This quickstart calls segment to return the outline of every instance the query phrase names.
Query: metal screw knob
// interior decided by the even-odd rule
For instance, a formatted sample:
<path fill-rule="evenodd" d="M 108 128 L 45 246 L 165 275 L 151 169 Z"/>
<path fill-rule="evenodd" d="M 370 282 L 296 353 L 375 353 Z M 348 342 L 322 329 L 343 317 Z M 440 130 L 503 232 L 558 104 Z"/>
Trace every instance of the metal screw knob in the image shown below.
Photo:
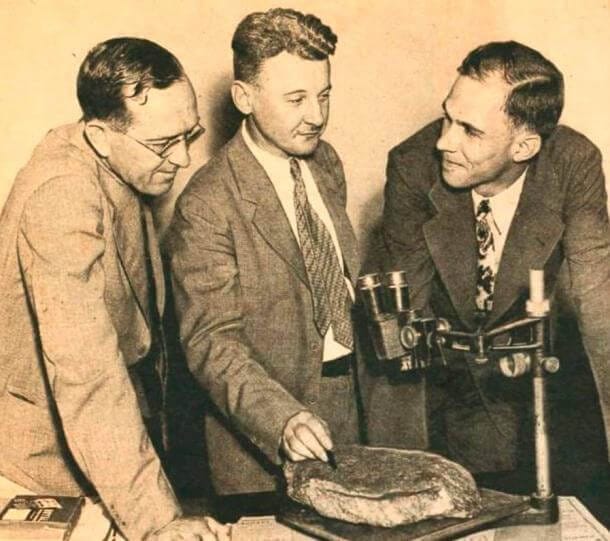
<path fill-rule="evenodd" d="M 419 335 L 416 331 L 412 326 L 406 326 L 401 329 L 400 335 L 400 340 L 403 346 L 407 349 L 413 349 L 417 345 L 418 341 Z"/>
<path fill-rule="evenodd" d="M 556 357 L 545 357 L 542 362 L 543 368 L 549 373 L 555 373 L 559 370 L 560 366 L 560 360 Z"/>
<path fill-rule="evenodd" d="M 531 358 L 529 354 L 520 352 L 517 352 L 510 355 L 503 357 L 499 360 L 499 367 L 500 371 L 504 376 L 512 378 L 519 377 L 530 371 L 531 365 Z"/>

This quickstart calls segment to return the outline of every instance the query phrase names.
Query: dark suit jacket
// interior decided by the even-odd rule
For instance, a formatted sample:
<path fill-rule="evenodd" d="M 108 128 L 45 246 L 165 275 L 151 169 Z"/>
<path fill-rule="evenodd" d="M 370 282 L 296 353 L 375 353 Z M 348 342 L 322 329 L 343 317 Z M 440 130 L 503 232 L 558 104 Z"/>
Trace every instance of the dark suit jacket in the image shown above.
<path fill-rule="evenodd" d="M 138 199 L 134 192 L 103 167 L 83 137 L 83 124 L 73 124 L 51 131 L 36 149 L 31 159 L 19 174 L 0 217 L 0 427 L 0 472 L 13 481 L 37 493 L 76 494 L 91 492 L 91 483 L 118 524 L 129 538 L 140 539 L 163 526 L 181 512 L 146 432 L 130 375 L 140 384 L 135 373 L 127 369 L 149 353 L 151 341 L 146 305 L 149 293 L 144 262 L 144 248 Z M 158 310 L 163 312 L 163 278 L 157 246 L 152 238 L 149 248 L 158 286 Z"/>
<path fill-rule="evenodd" d="M 214 487 L 221 493 L 255 492 L 275 489 L 275 483 L 270 473 L 271 464 L 281 462 L 278 453 L 281 434 L 288 419 L 305 408 L 315 412 L 320 390 L 323 340 L 314 324 L 311 294 L 300 249 L 271 182 L 238 133 L 213 159 L 195 174 L 178 200 L 167 243 L 171 264 L 177 313 L 180 320 L 181 339 L 191 371 L 223 414 L 206 419 L 206 437 Z M 322 142 L 307 162 L 335 226 L 347 269 L 353 280 L 358 276 L 358 259 L 355 236 L 345 211 L 346 187 L 341 161 L 329 144 Z"/>
<path fill-rule="evenodd" d="M 559 126 L 529 166 L 519 204 L 507 238 L 496 280 L 493 309 L 486 326 L 493 326 L 523 314 L 528 291 L 528 271 L 532 268 L 545 270 L 547 293 L 553 292 L 562 261 L 567 263 L 572 296 L 575 302 L 580 328 L 595 377 L 607 431 L 610 435 L 610 232 L 608 221 L 607 200 L 599 150 L 584 136 L 565 126 Z M 383 236 L 389 256 L 388 267 L 406 270 L 411 289 L 413 306 L 460 322 L 467 329 L 475 329 L 473 304 L 477 260 L 473 204 L 469 190 L 452 190 L 442 180 L 435 144 L 440 134 L 441 122 L 436 120 L 389 152 L 383 219 Z"/>

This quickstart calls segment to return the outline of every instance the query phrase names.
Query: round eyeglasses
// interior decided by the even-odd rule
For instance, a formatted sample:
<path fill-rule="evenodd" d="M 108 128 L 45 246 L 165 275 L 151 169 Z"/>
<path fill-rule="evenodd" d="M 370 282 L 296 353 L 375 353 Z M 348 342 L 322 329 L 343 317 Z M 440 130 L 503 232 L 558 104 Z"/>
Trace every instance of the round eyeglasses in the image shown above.
<path fill-rule="evenodd" d="M 162 158 L 167 158 L 175 147 L 181 143 L 184 143 L 187 149 L 191 146 L 191 144 L 203 134 L 206 130 L 201 124 L 197 124 L 187 132 L 171 138 L 152 142 L 144 142 L 129 135 L 125 134 L 130 138 Z"/>

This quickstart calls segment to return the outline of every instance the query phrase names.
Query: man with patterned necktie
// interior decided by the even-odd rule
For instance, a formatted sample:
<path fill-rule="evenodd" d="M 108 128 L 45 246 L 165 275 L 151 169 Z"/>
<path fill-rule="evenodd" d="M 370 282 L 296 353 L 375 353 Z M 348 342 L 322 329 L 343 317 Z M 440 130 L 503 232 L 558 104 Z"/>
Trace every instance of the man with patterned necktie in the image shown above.
<path fill-rule="evenodd" d="M 214 488 L 221 494 L 275 490 L 277 467 L 284 457 L 294 461 L 312 458 L 325 461 L 335 442 L 357 442 L 359 431 L 355 387 L 354 342 L 351 315 L 358 264 L 355 236 L 345 211 L 346 188 L 342 165 L 334 149 L 321 139 L 328 117 L 331 86 L 329 56 L 334 53 L 337 36 L 317 18 L 287 8 L 249 14 L 239 25 L 233 38 L 235 81 L 232 87 L 233 102 L 246 117 L 238 132 L 211 161 L 194 175 L 178 201 L 168 243 L 181 336 L 191 371 L 210 396 L 217 410 L 206 417 L 206 439 Z"/>
<path fill-rule="evenodd" d="M 443 104 L 444 118 L 430 124 L 389 152 L 382 233 L 387 254 L 385 269 L 405 269 L 411 290 L 413 307 L 447 318 L 465 329 L 490 328 L 524 315 L 529 269 L 545 269 L 547 296 L 553 293 L 561 264 L 565 262 L 582 337 L 595 378 L 607 435 L 610 431 L 610 235 L 607 202 L 600 152 L 586 137 L 565 126 L 557 126 L 563 105 L 563 77 L 555 66 L 535 50 L 513 41 L 489 43 L 471 51 L 458 70 L 459 74 Z M 530 423 L 522 416 L 530 394 L 528 379 L 510 380 L 472 361 L 461 358 L 440 374 L 430 374 L 424 394 L 424 383 L 407 383 L 391 387 L 392 401 L 384 416 L 392 435 L 369 433 L 373 441 L 425 446 L 426 423 L 432 447 L 445 452 L 475 472 L 513 469 L 521 430 Z M 409 420 L 391 424 L 391 411 L 409 412 Z"/>

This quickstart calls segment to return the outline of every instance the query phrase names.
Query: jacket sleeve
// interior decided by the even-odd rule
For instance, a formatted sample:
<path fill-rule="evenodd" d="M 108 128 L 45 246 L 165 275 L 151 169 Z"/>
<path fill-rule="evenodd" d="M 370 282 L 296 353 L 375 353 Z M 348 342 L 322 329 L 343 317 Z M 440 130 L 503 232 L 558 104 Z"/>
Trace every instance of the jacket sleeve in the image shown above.
<path fill-rule="evenodd" d="M 418 187 L 413 177 L 416 171 L 421 171 L 421 165 L 412 163 L 408 156 L 402 155 L 394 150 L 390 152 L 386 171 L 387 179 L 385 187 L 381 234 L 387 256 L 386 270 L 405 270 L 410 288 L 411 305 L 414 309 L 423 310 L 427 308 L 431 293 L 431 287 L 436 271 L 425 241 L 423 224 L 432 217 L 428 195 Z"/>
<path fill-rule="evenodd" d="M 145 429 L 135 395 L 104 298 L 105 278 L 102 257 L 105 250 L 113 248 L 106 245 L 100 196 L 95 186 L 82 177 L 62 177 L 49 180 L 29 199 L 23 214 L 18 245 L 20 263 L 39 330 L 41 347 L 50 390 L 54 399 L 68 446 L 79 467 L 98 492 L 105 506 L 126 536 L 131 539 L 143 539 L 181 514 L 180 508 Z"/>
<path fill-rule="evenodd" d="M 607 197 L 600 153 L 595 147 L 589 146 L 586 152 L 578 153 L 579 159 L 573 161 L 568 169 L 563 172 L 570 180 L 565 217 L 565 228 L 563 240 L 566 260 L 568 264 L 571 294 L 576 310 L 585 349 L 589 358 L 596 383 L 605 425 L 607 440 L 610 444 L 610 231 L 608 217 Z"/>
<path fill-rule="evenodd" d="M 201 198 L 192 192 L 185 192 L 179 199 L 170 231 L 168 241 L 177 314 L 180 321 L 181 341 L 185 350 L 190 370 L 215 403 L 237 429 L 246 436 L 274 462 L 281 462 L 278 454 L 281 435 L 286 422 L 298 412 L 307 409 L 280 384 L 269 375 L 258 361 L 244 329 L 239 269 L 231 224 L 223 208 L 235 204 L 228 201 L 216 201 L 218 197 Z"/>

